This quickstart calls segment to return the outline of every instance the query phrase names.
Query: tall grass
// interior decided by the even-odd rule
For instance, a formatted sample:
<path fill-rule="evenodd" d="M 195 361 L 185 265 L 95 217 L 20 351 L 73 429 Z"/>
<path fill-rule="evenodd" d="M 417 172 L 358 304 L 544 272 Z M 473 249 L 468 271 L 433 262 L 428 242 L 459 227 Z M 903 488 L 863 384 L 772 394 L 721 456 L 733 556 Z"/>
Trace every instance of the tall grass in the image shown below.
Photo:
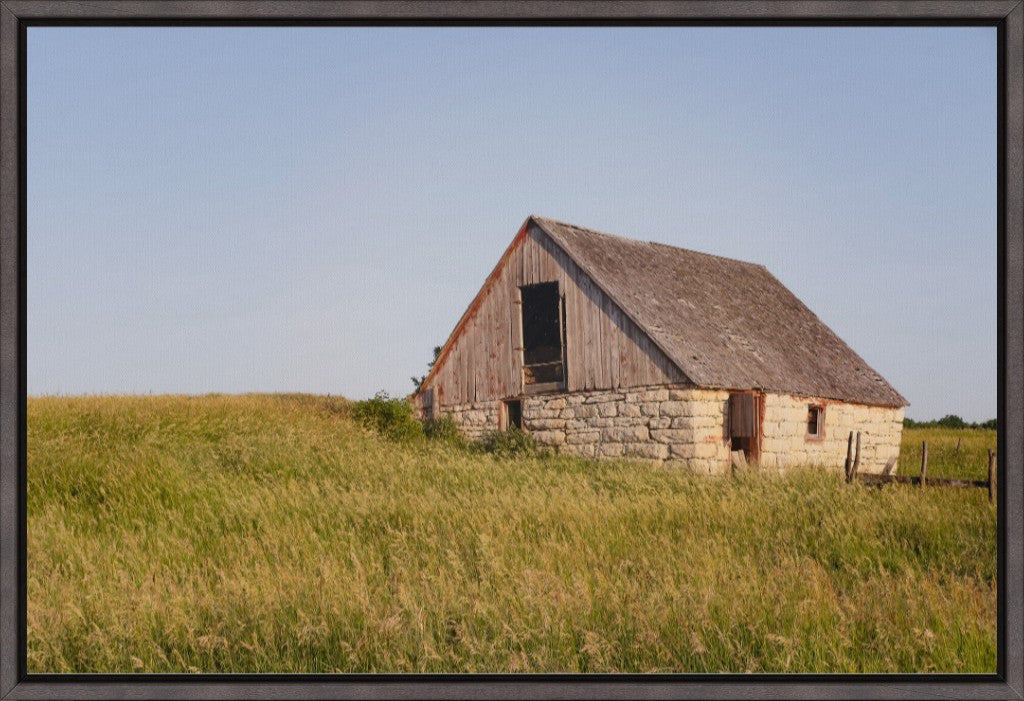
<path fill-rule="evenodd" d="M 996 516 L 983 490 L 845 486 L 837 475 L 811 471 L 723 478 L 694 477 L 677 468 L 547 457 L 494 457 L 425 438 L 397 444 L 358 424 L 345 400 L 303 396 L 30 398 L 28 409 L 28 667 L 30 672 L 993 672 L 996 664 Z"/>

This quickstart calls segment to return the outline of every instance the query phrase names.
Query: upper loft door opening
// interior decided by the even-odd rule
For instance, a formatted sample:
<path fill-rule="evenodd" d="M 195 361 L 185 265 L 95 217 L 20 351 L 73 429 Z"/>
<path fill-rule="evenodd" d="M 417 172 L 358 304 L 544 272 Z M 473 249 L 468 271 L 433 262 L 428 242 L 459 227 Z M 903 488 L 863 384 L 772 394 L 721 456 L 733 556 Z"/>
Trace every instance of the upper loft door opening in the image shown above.
<path fill-rule="evenodd" d="M 557 281 L 524 286 L 520 288 L 523 347 L 523 379 L 524 391 L 533 393 L 565 389 L 564 330 L 564 308 Z"/>

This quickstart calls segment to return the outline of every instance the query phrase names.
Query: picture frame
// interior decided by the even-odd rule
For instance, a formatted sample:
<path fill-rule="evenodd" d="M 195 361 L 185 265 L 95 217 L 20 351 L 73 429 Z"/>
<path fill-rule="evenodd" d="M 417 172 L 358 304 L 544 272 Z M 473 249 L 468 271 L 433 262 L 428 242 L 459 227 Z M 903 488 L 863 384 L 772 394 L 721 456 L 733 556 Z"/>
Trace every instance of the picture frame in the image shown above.
<path fill-rule="evenodd" d="M 530 0 L 523 2 L 352 1 L 348 2 L 101 1 L 1 0 L 0 5 L 0 321 L 0 699 L 93 698 L 699 698 L 916 698 L 935 695 L 969 699 L 1024 699 L 1024 341 L 1024 2 L 1017 0 L 875 2 L 786 0 L 770 4 L 751 0 L 701 1 L 595 1 Z M 31 675 L 26 673 L 26 458 L 25 151 L 26 29 L 31 26 L 84 25 L 167 25 L 507 25 L 675 25 L 772 26 L 972 25 L 998 28 L 998 329 L 998 398 L 999 650 L 997 672 L 992 675 L 568 675 L 564 674 L 410 675 Z"/>

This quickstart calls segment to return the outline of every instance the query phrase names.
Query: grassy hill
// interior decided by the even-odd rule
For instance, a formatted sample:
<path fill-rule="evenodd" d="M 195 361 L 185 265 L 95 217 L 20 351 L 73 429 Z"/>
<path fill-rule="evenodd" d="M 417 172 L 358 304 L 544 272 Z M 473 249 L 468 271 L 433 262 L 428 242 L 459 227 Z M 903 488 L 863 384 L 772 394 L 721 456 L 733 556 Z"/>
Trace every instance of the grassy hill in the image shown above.
<path fill-rule="evenodd" d="M 558 458 L 498 458 L 421 439 L 395 444 L 356 424 L 345 400 L 307 396 L 211 396 L 203 397 L 38 398 L 28 402 L 28 672 L 994 672 L 996 663 L 996 514 L 984 490 L 877 488 L 843 484 L 837 474 L 812 471 L 701 479 L 676 468 Z M 930 475 L 957 469 L 944 447 L 954 434 L 930 434 Z M 971 432 L 970 455 L 996 445 L 994 431 Z M 900 467 L 909 471 L 922 437 L 909 430 Z"/>

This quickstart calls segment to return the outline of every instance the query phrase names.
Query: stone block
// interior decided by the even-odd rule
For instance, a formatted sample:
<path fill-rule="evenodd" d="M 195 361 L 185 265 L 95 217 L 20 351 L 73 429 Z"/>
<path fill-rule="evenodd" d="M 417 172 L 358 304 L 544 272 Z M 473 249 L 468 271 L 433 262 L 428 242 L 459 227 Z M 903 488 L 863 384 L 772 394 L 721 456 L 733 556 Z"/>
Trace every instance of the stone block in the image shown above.
<path fill-rule="evenodd" d="M 572 432 L 566 434 L 566 443 L 576 445 L 592 443 L 596 443 L 601 437 L 601 431 L 582 431 L 580 432 Z"/>
<path fill-rule="evenodd" d="M 656 402 L 645 402 L 640 405 L 642 415 L 647 416 L 660 416 L 660 403 Z"/>
<path fill-rule="evenodd" d="M 666 401 L 661 403 L 660 408 L 661 415 L 673 417 L 684 416 L 693 416 L 692 402 L 682 401 Z"/>
<path fill-rule="evenodd" d="M 624 399 L 624 395 L 620 393 L 601 393 L 588 396 L 584 401 L 584 404 L 591 404 L 611 402 L 620 401 Z"/>
<path fill-rule="evenodd" d="M 667 445 L 655 443 L 646 442 L 644 443 L 628 443 L 623 445 L 623 451 L 625 456 L 662 460 L 666 459 L 669 454 L 669 449 Z"/>
<path fill-rule="evenodd" d="M 671 455 L 678 458 L 685 459 L 693 458 L 695 455 L 695 444 L 691 443 L 681 443 L 677 444 L 672 444 L 669 446 Z"/>
<path fill-rule="evenodd" d="M 639 404 L 626 402 L 617 402 L 616 407 L 617 411 L 620 416 L 637 417 L 643 416 Z"/>
<path fill-rule="evenodd" d="M 472 410 L 466 412 L 464 416 L 464 421 L 468 423 L 479 424 L 485 423 L 487 418 L 485 412 L 480 410 Z"/>
<path fill-rule="evenodd" d="M 600 455 L 604 457 L 609 457 L 613 458 L 622 456 L 624 451 L 622 444 L 616 443 L 605 443 L 600 446 Z"/>
<path fill-rule="evenodd" d="M 565 419 L 552 419 L 548 418 L 532 419 L 527 418 L 525 422 L 528 429 L 546 431 L 556 429 L 564 429 L 566 424 Z"/>
<path fill-rule="evenodd" d="M 562 431 L 538 431 L 530 433 L 536 443 L 546 445 L 560 445 L 566 442 L 566 434 Z"/>
<path fill-rule="evenodd" d="M 692 434 L 690 431 L 681 429 L 656 429 L 650 431 L 650 435 L 653 440 L 662 443 L 683 443 L 692 440 Z"/>
<path fill-rule="evenodd" d="M 719 455 L 720 446 L 715 444 L 707 443 L 696 443 L 694 446 L 694 458 L 713 458 Z M 725 452 L 725 448 L 721 447 L 722 452 Z"/>
<path fill-rule="evenodd" d="M 626 443 L 647 441 L 650 438 L 648 428 L 641 426 L 637 427 L 612 427 L 602 429 L 601 434 L 602 440 L 608 442 L 613 442 Z"/>
<path fill-rule="evenodd" d="M 596 454 L 596 446 L 591 443 L 586 443 L 582 444 L 568 444 L 559 449 L 564 453 L 581 457 L 588 457 L 593 458 Z"/>

